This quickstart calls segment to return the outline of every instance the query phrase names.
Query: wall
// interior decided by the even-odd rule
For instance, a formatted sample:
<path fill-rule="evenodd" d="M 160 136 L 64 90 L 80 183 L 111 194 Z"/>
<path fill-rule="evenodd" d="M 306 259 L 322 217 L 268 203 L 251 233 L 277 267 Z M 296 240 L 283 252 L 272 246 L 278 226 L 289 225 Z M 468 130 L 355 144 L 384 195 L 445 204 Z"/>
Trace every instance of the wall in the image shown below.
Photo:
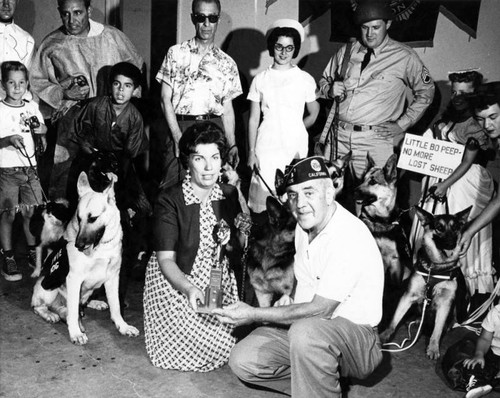
<path fill-rule="evenodd" d="M 500 80 L 500 53 L 498 49 L 500 34 L 500 2 L 496 0 L 482 0 L 478 24 L 477 39 L 471 37 L 460 29 L 441 13 L 439 15 L 435 34 L 433 47 L 415 49 L 430 71 L 440 90 L 442 96 L 441 107 L 445 106 L 449 99 L 448 71 L 476 67 L 480 67 L 485 79 L 492 81 Z M 316 78 L 320 77 L 322 70 L 328 61 L 329 56 L 338 46 L 332 43 L 327 43 L 330 29 L 330 16 L 329 11 L 319 19 L 312 22 L 310 28 L 311 34 L 309 38 L 310 46 L 309 50 L 310 56 L 305 68 Z"/>
<path fill-rule="evenodd" d="M 485 78 L 491 81 L 500 79 L 500 53 L 497 49 L 500 36 L 500 2 L 496 0 L 483 0 L 480 10 L 477 39 L 471 38 L 442 14 L 439 15 L 434 41 L 434 47 L 415 49 L 427 66 L 442 92 L 442 103 L 446 104 L 449 96 L 447 82 L 448 71 L 473 67 L 480 67 Z M 256 73 L 269 65 L 271 61 L 265 50 L 265 41 L 264 34 L 271 23 L 278 18 L 298 18 L 298 0 L 279 0 L 270 6 L 266 16 L 265 9 L 266 0 L 222 0 L 222 16 L 217 37 L 217 44 L 221 45 L 236 61 L 245 79 L 251 80 Z M 301 67 L 310 73 L 318 80 L 331 55 L 338 49 L 339 44 L 329 42 L 330 30 L 330 13 L 328 12 L 306 26 L 306 39 L 297 60 Z M 179 2 L 178 25 L 178 41 L 185 40 L 193 36 L 193 27 L 190 20 L 190 1 Z"/>
<path fill-rule="evenodd" d="M 57 8 L 57 0 L 19 0 L 18 6 L 16 11 L 15 18 L 16 23 L 31 34 L 35 38 L 35 43 L 39 44 L 46 35 L 61 26 L 61 22 Z M 99 22 L 104 22 L 104 6 L 105 0 L 93 0 L 92 5 L 93 9 L 92 14 L 92 18 Z"/>
<path fill-rule="evenodd" d="M 256 73 L 271 64 L 271 59 L 266 51 L 265 33 L 272 22 L 280 18 L 297 18 L 298 12 L 298 0 L 281 0 L 269 7 L 266 15 L 265 0 L 220 0 L 223 6 L 215 42 L 235 60 L 242 75 L 244 92 Z M 191 9 L 191 1 L 179 1 L 178 16 L 178 32 L 177 36 L 178 42 L 192 38 L 194 34 L 194 28 L 190 19 Z"/>
<path fill-rule="evenodd" d="M 121 0 L 122 6 L 122 30 L 133 43 L 145 61 L 147 67 L 148 79 L 150 75 L 151 57 L 151 16 L 152 0 Z"/>
<path fill-rule="evenodd" d="M 433 48 L 416 49 L 440 87 L 443 95 L 442 104 L 447 102 L 447 74 L 449 70 L 471 67 L 481 67 L 481 71 L 488 80 L 500 80 L 500 53 L 497 49 L 500 36 L 500 5 L 498 0 L 483 0 L 481 6 L 477 39 L 471 38 L 440 13 Z M 241 72 L 244 88 L 246 88 L 255 74 L 269 65 L 271 60 L 265 49 L 265 33 L 269 25 L 278 18 L 298 18 L 298 0 L 279 0 L 270 6 L 266 12 L 266 0 L 222 0 L 222 15 L 216 42 L 236 60 Z M 297 60 L 304 69 L 318 79 L 331 54 L 338 48 L 337 44 L 329 42 L 330 26 L 330 16 L 328 12 L 305 27 L 307 39 L 303 44 Z M 122 0 L 122 12 L 123 30 L 136 46 L 146 61 L 148 67 L 156 61 L 151 59 L 151 0 Z M 56 0 L 19 0 L 16 22 L 34 36 L 36 42 L 40 43 L 44 36 L 61 25 L 56 6 Z M 178 1 L 178 19 L 177 42 L 191 38 L 194 32 L 190 18 L 191 0 Z M 100 22 L 104 21 L 105 0 L 93 0 L 93 18 Z"/>
<path fill-rule="evenodd" d="M 34 37 L 36 44 L 40 43 L 46 35 L 61 26 L 61 22 L 57 8 L 57 4 L 56 0 L 19 0 L 18 7 L 16 11 L 15 20 L 17 24 L 30 33 Z M 139 52 L 144 58 L 149 69 L 150 62 L 151 12 L 151 0 L 122 0 L 122 11 L 121 15 L 122 19 L 123 30 L 137 48 Z M 105 20 L 105 0 L 92 0 L 92 12 L 91 17 L 96 21 L 103 23 Z"/>

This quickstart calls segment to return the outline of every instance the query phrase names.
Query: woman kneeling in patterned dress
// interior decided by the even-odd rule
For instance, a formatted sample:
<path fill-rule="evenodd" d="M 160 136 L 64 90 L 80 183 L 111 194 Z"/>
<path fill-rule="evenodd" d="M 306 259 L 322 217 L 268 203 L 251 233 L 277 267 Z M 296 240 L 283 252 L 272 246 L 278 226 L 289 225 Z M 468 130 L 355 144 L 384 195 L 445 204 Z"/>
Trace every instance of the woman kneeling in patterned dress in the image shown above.
<path fill-rule="evenodd" d="M 160 192 L 154 211 L 153 247 L 156 251 L 148 265 L 144 293 L 144 322 L 146 349 L 153 365 L 161 368 L 205 372 L 219 368 L 227 362 L 235 340 L 232 334 L 232 327 L 222 324 L 213 316 L 196 312 L 205 299 L 204 292 L 210 281 L 210 275 L 217 243 L 213 238 L 214 227 L 222 218 L 231 228 L 231 238 L 227 248 L 238 246 L 234 220 L 241 210 L 236 188 L 218 182 L 222 164 L 227 151 L 226 139 L 221 129 L 210 121 L 194 125 L 184 132 L 179 143 L 181 161 L 188 172 L 185 180 Z M 224 256 L 222 262 L 222 304 L 226 306 L 238 300 L 237 285 L 228 257 Z"/>

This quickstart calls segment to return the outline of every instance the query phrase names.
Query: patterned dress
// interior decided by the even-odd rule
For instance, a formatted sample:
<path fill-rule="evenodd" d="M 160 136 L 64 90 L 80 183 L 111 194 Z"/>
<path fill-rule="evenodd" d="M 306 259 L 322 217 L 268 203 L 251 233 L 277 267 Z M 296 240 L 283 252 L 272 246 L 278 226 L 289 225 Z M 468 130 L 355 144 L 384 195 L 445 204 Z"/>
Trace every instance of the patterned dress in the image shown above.
<path fill-rule="evenodd" d="M 147 267 L 144 295 L 144 321 L 146 349 L 154 366 L 185 371 L 207 372 L 223 366 L 228 360 L 230 352 L 235 343 L 235 339 L 232 335 L 232 326 L 222 324 L 214 316 L 196 313 L 190 306 L 186 297 L 171 286 L 161 271 L 154 253 Z M 191 283 L 203 291 L 209 284 L 213 256 L 216 246 L 212 233 L 217 220 L 210 201 L 223 199 L 223 194 L 219 186 L 215 185 L 206 204 L 201 203 L 194 193 L 188 176 L 183 182 L 183 193 L 186 204 L 200 203 L 200 242 L 191 273 L 185 276 Z M 222 263 L 223 306 L 236 302 L 238 298 L 236 282 L 233 272 L 229 270 L 227 258 Z"/>

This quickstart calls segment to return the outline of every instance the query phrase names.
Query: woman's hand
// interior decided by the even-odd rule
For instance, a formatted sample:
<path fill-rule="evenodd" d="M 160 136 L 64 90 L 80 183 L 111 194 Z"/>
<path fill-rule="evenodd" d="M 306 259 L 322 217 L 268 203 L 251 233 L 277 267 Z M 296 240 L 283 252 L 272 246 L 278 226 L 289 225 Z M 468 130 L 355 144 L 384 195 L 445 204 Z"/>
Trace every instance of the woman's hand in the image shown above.
<path fill-rule="evenodd" d="M 191 307 L 192 307 L 195 312 L 197 312 L 198 308 L 198 303 L 204 304 L 205 298 L 203 293 L 200 289 L 193 285 L 191 285 L 188 289 L 185 294 Z"/>
<path fill-rule="evenodd" d="M 442 197 L 443 197 L 446 195 L 447 189 L 444 183 L 438 183 L 436 184 L 436 188 L 433 194 L 441 198 Z"/>
<path fill-rule="evenodd" d="M 476 355 L 472 358 L 466 359 L 464 360 L 463 365 L 465 368 L 472 369 L 477 365 L 479 364 L 482 369 L 484 369 L 485 363 L 484 357 L 481 357 Z"/>
<path fill-rule="evenodd" d="M 259 171 L 260 169 L 260 164 L 258 159 L 256 155 L 254 150 L 251 150 L 249 153 L 248 160 L 247 164 L 251 170 L 255 170 L 254 169 L 255 166 Z"/>
<path fill-rule="evenodd" d="M 440 199 L 444 198 L 445 195 L 446 197 L 447 188 L 443 182 L 439 183 L 437 183 L 431 186 L 429 189 L 430 196 L 436 199 Z"/>
<path fill-rule="evenodd" d="M 235 169 L 236 169 L 238 165 L 240 160 L 239 156 L 238 147 L 235 145 L 233 145 L 229 150 L 227 155 L 228 163 Z"/>
<path fill-rule="evenodd" d="M 467 231 L 469 230 L 465 230 L 462 234 L 461 238 L 459 242 L 460 251 L 459 252 L 459 256 L 461 257 L 465 256 L 471 244 L 472 237 L 474 237 Z"/>

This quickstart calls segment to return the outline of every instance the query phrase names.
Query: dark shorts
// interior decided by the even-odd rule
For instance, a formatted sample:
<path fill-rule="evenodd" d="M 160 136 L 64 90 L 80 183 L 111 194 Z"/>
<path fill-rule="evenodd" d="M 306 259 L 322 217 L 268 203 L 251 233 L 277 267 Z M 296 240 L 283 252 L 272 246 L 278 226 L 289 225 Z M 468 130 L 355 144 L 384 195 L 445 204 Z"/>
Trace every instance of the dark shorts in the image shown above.
<path fill-rule="evenodd" d="M 8 168 L 0 168 L 0 213 L 12 209 L 18 211 L 20 207 L 31 207 L 42 203 L 42 191 L 40 183 L 33 168 L 29 167 L 12 167 Z"/>

